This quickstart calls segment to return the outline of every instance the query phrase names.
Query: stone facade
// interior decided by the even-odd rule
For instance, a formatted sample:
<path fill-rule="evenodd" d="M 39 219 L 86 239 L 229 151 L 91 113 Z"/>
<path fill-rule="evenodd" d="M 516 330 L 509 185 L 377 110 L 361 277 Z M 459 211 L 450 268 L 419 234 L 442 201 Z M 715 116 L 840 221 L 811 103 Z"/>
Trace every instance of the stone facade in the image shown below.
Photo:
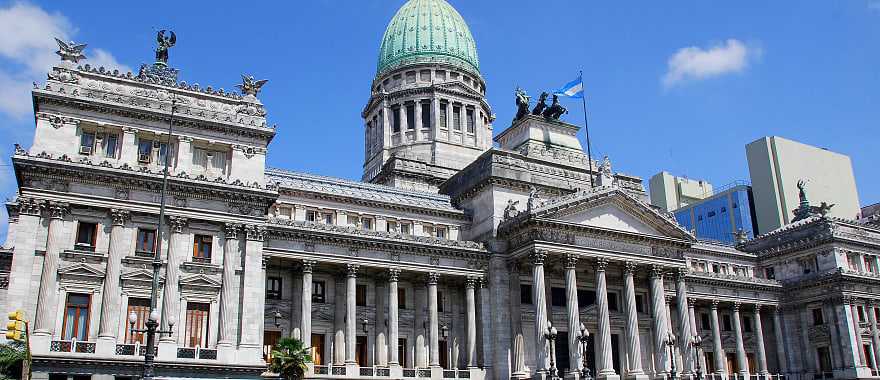
<path fill-rule="evenodd" d="M 484 98 L 485 85 L 477 73 L 435 82 L 422 80 L 457 68 L 447 62 L 401 61 L 379 73 L 363 116 L 367 123 L 364 183 L 264 167 L 275 128 L 266 123 L 267 112 L 251 86 L 243 95 L 177 82 L 173 68 L 148 66 L 137 76 L 93 68 L 65 59 L 33 90 L 36 132 L 30 147 L 17 146 L 13 158 L 19 195 L 6 205 L 10 215 L 9 233 L 0 264 L 2 310 L 23 309 L 33 324 L 34 377 L 92 375 L 101 379 L 139 375 L 144 339 L 130 330 L 128 315 L 134 313 L 138 329 L 152 308 L 159 312 L 163 329 L 171 329 L 158 342 L 157 375 L 178 378 L 257 378 L 265 375 L 268 347 L 284 335 L 302 339 L 314 352 L 307 378 L 486 379 L 581 377 L 584 364 L 598 379 L 641 379 L 706 374 L 722 379 L 758 375 L 804 379 L 876 377 L 880 346 L 877 291 L 880 287 L 880 233 L 874 217 L 856 222 L 816 214 L 734 246 L 698 241 L 669 215 L 649 206 L 640 178 L 612 171 L 610 159 L 590 163 L 576 137 L 578 126 L 530 115 L 513 123 L 492 140 L 491 112 Z M 442 102 L 471 106 L 480 118 L 471 137 L 438 125 Z M 429 105 L 431 122 L 392 133 L 388 111 L 410 103 Z M 164 158 L 170 159 L 163 240 L 156 243 Z M 158 244 L 163 266 L 158 300 L 150 301 L 151 261 Z M 385 79 L 416 73 L 415 82 L 386 86 Z M 582 327 L 591 334 L 584 346 L 579 339 Z M 424 6 L 442 0 L 412 0 Z M 558 334 L 547 339 L 551 324 Z"/>

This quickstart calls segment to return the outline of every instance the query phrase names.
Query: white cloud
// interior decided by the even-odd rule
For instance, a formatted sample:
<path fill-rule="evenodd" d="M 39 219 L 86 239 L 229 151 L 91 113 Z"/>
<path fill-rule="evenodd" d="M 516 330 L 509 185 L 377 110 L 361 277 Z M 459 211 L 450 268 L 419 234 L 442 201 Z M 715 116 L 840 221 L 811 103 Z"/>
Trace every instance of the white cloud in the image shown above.
<path fill-rule="evenodd" d="M 681 48 L 669 58 L 667 71 L 661 81 L 666 88 L 691 80 L 700 80 L 731 73 L 741 72 L 747 68 L 751 60 L 760 56 L 760 49 L 750 47 L 736 39 L 728 39 L 725 43 L 713 46 L 707 49 L 694 46 Z"/>
<path fill-rule="evenodd" d="M 0 8 L 0 111 L 18 119 L 22 119 L 32 112 L 31 100 L 29 93 L 34 80 L 43 80 L 50 67 L 60 61 L 55 52 L 58 48 L 54 37 L 68 41 L 76 34 L 77 28 L 61 12 L 50 13 L 37 6 L 24 2 L 15 2 L 4 8 Z M 121 64 L 106 50 L 98 49 L 86 50 L 86 55 L 90 57 L 87 62 L 96 67 L 102 66 L 123 71 L 131 70 L 126 66 Z"/>

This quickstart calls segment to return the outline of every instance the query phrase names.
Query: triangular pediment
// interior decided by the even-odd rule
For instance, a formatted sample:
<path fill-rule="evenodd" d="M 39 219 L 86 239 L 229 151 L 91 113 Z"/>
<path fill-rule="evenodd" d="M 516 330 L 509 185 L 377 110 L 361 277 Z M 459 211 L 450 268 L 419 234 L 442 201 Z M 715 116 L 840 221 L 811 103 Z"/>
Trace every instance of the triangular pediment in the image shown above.
<path fill-rule="evenodd" d="M 86 264 L 82 263 L 77 263 L 69 266 L 58 269 L 58 275 L 61 276 L 84 277 L 98 278 L 102 278 L 106 275 L 104 271 Z"/>
<path fill-rule="evenodd" d="M 544 219 L 552 219 L 562 222 L 628 233 L 694 241 L 694 237 L 681 227 L 673 220 L 659 213 L 646 204 L 634 198 L 618 188 L 610 187 L 592 190 L 588 190 L 554 199 L 549 200 L 535 210 L 535 216 Z"/>
<path fill-rule="evenodd" d="M 123 273 L 120 277 L 121 280 L 126 281 L 141 281 L 148 282 L 152 281 L 153 275 L 152 271 L 144 269 L 138 269 L 129 272 Z M 160 278 L 161 281 L 161 275 Z"/>
<path fill-rule="evenodd" d="M 475 96 L 483 96 L 478 91 L 468 86 L 461 82 L 447 82 L 449 83 L 435 84 L 437 88 L 468 93 Z"/>
<path fill-rule="evenodd" d="M 221 286 L 221 282 L 218 281 L 207 275 L 203 274 L 195 274 L 188 276 L 182 277 L 179 282 L 181 287 L 206 288 L 218 288 Z"/>

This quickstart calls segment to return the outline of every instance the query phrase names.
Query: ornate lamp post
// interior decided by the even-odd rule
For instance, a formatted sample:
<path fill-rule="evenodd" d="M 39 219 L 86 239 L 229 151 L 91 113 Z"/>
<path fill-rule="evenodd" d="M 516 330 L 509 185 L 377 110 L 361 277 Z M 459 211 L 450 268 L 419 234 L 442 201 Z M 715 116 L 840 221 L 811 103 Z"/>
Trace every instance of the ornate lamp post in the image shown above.
<path fill-rule="evenodd" d="M 157 309 L 153 309 L 145 322 L 145 329 L 136 329 L 134 327 L 138 320 L 138 316 L 135 312 L 131 312 L 128 317 L 131 326 L 130 330 L 132 334 L 137 333 L 147 333 L 146 347 L 144 357 L 143 379 L 152 379 L 154 375 L 154 366 L 155 348 L 156 334 L 173 334 L 174 321 L 169 319 L 169 329 L 166 331 L 158 330 L 159 322 L 159 313 Z"/>
<path fill-rule="evenodd" d="M 274 323 L 275 327 L 283 332 L 283 331 L 281 328 L 281 324 L 280 319 L 283 317 L 280 311 L 276 310 L 273 315 L 274 319 Z"/>
<path fill-rule="evenodd" d="M 677 379 L 677 373 L 675 359 L 675 353 L 674 346 L 675 348 L 676 338 L 670 331 L 667 336 L 666 343 L 669 348 L 670 361 L 671 365 L 670 370 L 670 379 L 675 380 Z"/>
<path fill-rule="evenodd" d="M 696 380 L 703 380 L 703 375 L 701 366 L 700 362 L 702 346 L 701 348 L 702 338 L 698 335 L 694 335 L 691 344 L 695 348 L 693 350 L 696 375 Z"/>
<path fill-rule="evenodd" d="M 577 337 L 580 346 L 582 363 L 581 378 L 583 380 L 592 380 L 591 372 L 588 366 L 587 353 L 588 355 L 588 343 L 591 335 L 583 323 L 580 323 L 580 331 Z"/>
<path fill-rule="evenodd" d="M 558 332 L 556 328 L 552 326 L 552 322 L 548 321 L 547 324 L 547 331 L 545 334 L 545 338 L 549 340 L 550 344 L 550 376 L 552 380 L 558 377 L 557 370 L 555 363 L 555 339 L 557 338 Z"/>

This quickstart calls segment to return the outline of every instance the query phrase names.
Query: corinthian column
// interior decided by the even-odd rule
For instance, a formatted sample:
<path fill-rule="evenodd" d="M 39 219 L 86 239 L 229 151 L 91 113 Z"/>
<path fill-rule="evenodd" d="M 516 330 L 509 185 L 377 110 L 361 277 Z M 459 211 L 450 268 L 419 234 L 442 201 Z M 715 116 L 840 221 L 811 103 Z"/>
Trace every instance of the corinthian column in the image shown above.
<path fill-rule="evenodd" d="M 346 336 L 346 365 L 356 364 L 355 356 L 356 334 L 356 282 L 358 274 L 359 266 L 354 264 L 347 264 L 346 292 L 346 318 L 345 322 L 346 330 L 345 334 Z"/>
<path fill-rule="evenodd" d="M 56 316 L 54 312 L 57 306 L 56 298 L 57 290 L 57 274 L 59 257 L 64 243 L 63 219 L 69 210 L 69 204 L 52 202 L 45 207 L 50 218 L 48 229 L 48 238 L 41 276 L 34 335 L 51 335 L 54 331 L 54 324 Z M 29 231 L 21 231 L 26 234 Z"/>
<path fill-rule="evenodd" d="M 303 260 L 302 265 L 302 283 L 301 316 L 301 325 L 300 327 L 302 339 L 306 347 L 311 347 L 312 333 L 312 287 L 313 280 L 312 278 L 314 266 L 316 262 L 312 260 Z"/>
<path fill-rule="evenodd" d="M 99 338 L 115 342 L 118 329 L 120 306 L 120 298 L 119 283 L 122 257 L 125 256 L 128 241 L 124 235 L 125 229 L 124 224 L 131 214 L 126 210 L 112 209 L 111 214 L 112 224 L 110 236 L 110 245 L 109 249 L 106 274 L 102 296 L 101 320 L 99 332 Z"/>
<path fill-rule="evenodd" d="M 878 330 L 877 320 L 875 312 L 876 305 L 875 302 L 877 301 L 869 300 L 866 306 L 866 312 L 868 315 L 870 326 L 873 345 L 875 361 L 876 365 L 880 367 L 880 363 L 876 363 L 880 359 L 880 330 Z"/>
<path fill-rule="evenodd" d="M 438 304 L 437 284 L 439 277 L 437 273 L 432 272 L 427 275 L 429 326 L 430 367 L 439 367 L 439 327 Z"/>
<path fill-rule="evenodd" d="M 233 286 L 235 279 L 235 270 L 238 265 L 236 259 L 239 249 L 238 231 L 241 226 L 234 224 L 226 224 L 225 226 L 223 261 L 219 323 L 220 328 L 218 342 L 218 347 L 233 347 L 235 336 L 235 318 L 238 302 L 236 302 L 237 296 Z"/>
<path fill-rule="evenodd" d="M 512 261 L 509 266 L 510 278 L 510 322 L 512 340 L 512 344 L 511 363 L 512 361 L 511 378 L 520 378 L 524 376 L 525 372 L 525 358 L 524 337 L 522 328 L 521 307 L 520 263 L 516 261 Z"/>
<path fill-rule="evenodd" d="M 609 311 L 608 308 L 608 299 L 606 277 L 606 268 L 608 263 L 606 259 L 601 258 L 597 260 L 596 271 L 596 300 L 598 319 L 598 326 L 595 349 L 595 353 L 597 361 L 597 379 L 615 379 L 619 378 L 613 368 Z"/>
<path fill-rule="evenodd" d="M 476 368 L 476 341 L 477 337 L 476 320 L 475 289 L 476 283 L 476 278 L 468 277 L 466 281 L 466 285 L 465 289 L 466 297 L 467 333 L 467 364 L 468 368 Z"/>
<path fill-rule="evenodd" d="M 778 364 L 777 370 L 779 374 L 783 374 L 787 373 L 787 365 L 785 343 L 785 338 L 782 329 L 782 324 L 781 320 L 782 314 L 782 309 L 780 306 L 776 306 L 773 313 L 774 331 L 776 343 L 777 362 Z M 875 348 L 880 349 L 880 345 L 875 344 Z"/>
<path fill-rule="evenodd" d="M 568 317 L 568 339 L 570 371 L 576 377 L 580 372 L 582 361 L 580 357 L 578 348 L 579 342 L 577 333 L 580 329 L 579 312 L 579 308 L 577 295 L 576 272 L 576 267 L 578 259 L 576 255 L 568 254 L 565 258 L 565 275 L 566 295 L 567 299 L 566 306 Z"/>
<path fill-rule="evenodd" d="M 736 346 L 736 350 L 737 364 L 739 368 L 739 374 L 744 377 L 748 378 L 749 372 L 748 363 L 743 341 L 740 311 L 740 303 L 733 303 L 733 324 Z"/>
<path fill-rule="evenodd" d="M 650 277 L 652 297 L 652 307 L 654 338 L 655 366 L 655 376 L 661 376 L 667 372 L 668 351 L 666 347 L 667 331 L 667 315 L 665 301 L 665 293 L 663 281 L 663 268 L 656 265 L 652 267 Z"/>
<path fill-rule="evenodd" d="M 544 277 L 544 263 L 547 253 L 544 251 L 536 251 L 532 254 L 533 270 L 533 295 L 532 300 L 535 307 L 536 347 L 534 347 L 535 351 L 535 373 L 545 373 L 549 369 L 548 356 L 548 343 L 545 337 L 545 333 L 547 329 L 547 310 Z"/>
<path fill-rule="evenodd" d="M 176 317 L 179 313 L 180 300 L 179 297 L 179 276 L 180 266 L 185 249 L 187 245 L 182 240 L 183 230 L 187 223 L 187 219 L 180 217 L 169 217 L 169 233 L 168 242 L 166 272 L 163 295 L 163 302 L 161 324 L 161 328 L 166 331 L 170 329 L 170 325 L 174 324 Z M 167 342 L 171 343 L 176 342 L 176 336 L 179 328 L 176 328 L 173 334 L 166 334 L 160 338 L 160 342 Z"/>
<path fill-rule="evenodd" d="M 398 314 L 398 291 L 400 270 L 391 268 L 388 272 L 389 296 L 388 306 L 389 308 L 388 316 L 389 332 L 389 349 L 390 355 L 389 366 L 394 367 L 399 366 L 400 361 L 399 356 L 399 337 Z"/>
<path fill-rule="evenodd" d="M 680 269 L 676 274 L 676 296 L 679 325 L 679 335 L 678 340 L 683 362 L 682 375 L 686 376 L 694 371 L 694 359 L 692 341 L 692 332 L 687 303 L 687 289 L 685 280 L 687 273 L 687 269 Z"/>
<path fill-rule="evenodd" d="M 637 309 L 635 291 L 634 276 L 637 265 L 633 262 L 629 261 L 625 263 L 624 272 L 624 286 L 626 317 L 626 331 L 627 353 L 629 360 L 629 367 L 625 377 L 639 379 L 646 378 L 642 368 L 641 353 Z"/>
<path fill-rule="evenodd" d="M 763 330 L 760 311 L 762 305 L 755 305 L 753 318 L 754 320 L 757 357 L 757 370 L 758 374 L 765 375 L 769 374 L 767 366 L 766 354 L 764 341 Z"/>
<path fill-rule="evenodd" d="M 713 300 L 711 304 L 711 314 L 710 312 L 713 343 L 713 354 L 715 371 L 717 375 L 724 379 L 726 378 L 727 374 L 725 370 L 725 360 L 726 356 L 723 349 L 719 321 L 718 310 L 719 300 Z"/>

